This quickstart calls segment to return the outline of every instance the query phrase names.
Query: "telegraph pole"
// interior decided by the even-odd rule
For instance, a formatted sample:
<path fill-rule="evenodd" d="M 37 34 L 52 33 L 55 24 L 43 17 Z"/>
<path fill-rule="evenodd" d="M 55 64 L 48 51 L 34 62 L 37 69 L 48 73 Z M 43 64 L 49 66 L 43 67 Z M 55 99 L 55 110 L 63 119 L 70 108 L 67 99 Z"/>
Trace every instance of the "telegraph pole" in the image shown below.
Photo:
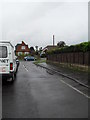
<path fill-rule="evenodd" d="M 55 43 L 54 44 L 55 40 L 55 36 L 53 34 L 53 47 Z"/>

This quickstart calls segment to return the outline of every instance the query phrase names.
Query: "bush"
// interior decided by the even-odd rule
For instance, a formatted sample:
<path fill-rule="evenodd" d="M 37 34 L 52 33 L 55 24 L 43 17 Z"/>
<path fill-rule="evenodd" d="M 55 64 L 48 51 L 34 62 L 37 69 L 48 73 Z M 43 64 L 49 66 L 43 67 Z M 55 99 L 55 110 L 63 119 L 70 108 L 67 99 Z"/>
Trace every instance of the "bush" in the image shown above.
<path fill-rule="evenodd" d="M 46 57 L 46 54 L 43 54 L 39 57 L 44 58 Z"/>
<path fill-rule="evenodd" d="M 61 53 L 74 52 L 85 52 L 90 51 L 90 40 L 89 42 L 85 42 L 75 45 L 67 46 L 60 48 L 55 49 L 47 52 L 47 56 L 49 54 L 57 54 Z"/>
<path fill-rule="evenodd" d="M 23 60 L 25 58 L 23 57 L 29 56 L 31 55 L 25 54 L 20 54 L 22 55 L 18 55 L 18 59 Z"/>

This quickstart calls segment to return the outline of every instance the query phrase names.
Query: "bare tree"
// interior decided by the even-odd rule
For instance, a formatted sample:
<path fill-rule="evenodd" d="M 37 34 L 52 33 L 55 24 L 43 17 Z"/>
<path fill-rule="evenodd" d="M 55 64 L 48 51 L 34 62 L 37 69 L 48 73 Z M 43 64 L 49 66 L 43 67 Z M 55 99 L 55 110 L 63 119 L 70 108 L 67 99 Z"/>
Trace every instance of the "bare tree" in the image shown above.
<path fill-rule="evenodd" d="M 37 52 L 38 50 L 38 46 L 35 46 L 36 50 Z"/>

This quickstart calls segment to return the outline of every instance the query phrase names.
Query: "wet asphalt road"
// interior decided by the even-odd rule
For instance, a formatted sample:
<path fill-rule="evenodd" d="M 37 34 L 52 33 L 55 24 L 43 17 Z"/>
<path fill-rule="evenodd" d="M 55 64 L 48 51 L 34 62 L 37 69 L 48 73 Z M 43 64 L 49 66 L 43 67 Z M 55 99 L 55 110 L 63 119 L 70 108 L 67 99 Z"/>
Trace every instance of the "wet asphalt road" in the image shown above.
<path fill-rule="evenodd" d="M 20 65 L 17 75 L 16 79 L 12 85 L 10 82 L 11 81 L 5 82 L 3 82 L 2 89 L 2 117 L 5 118 L 87 118 L 88 116 L 88 99 L 84 96 L 77 92 L 60 81 L 60 80 L 64 79 L 62 77 L 55 74 L 50 73 L 50 72 L 45 70 L 45 69 L 38 67 L 31 62 L 21 62 Z"/>

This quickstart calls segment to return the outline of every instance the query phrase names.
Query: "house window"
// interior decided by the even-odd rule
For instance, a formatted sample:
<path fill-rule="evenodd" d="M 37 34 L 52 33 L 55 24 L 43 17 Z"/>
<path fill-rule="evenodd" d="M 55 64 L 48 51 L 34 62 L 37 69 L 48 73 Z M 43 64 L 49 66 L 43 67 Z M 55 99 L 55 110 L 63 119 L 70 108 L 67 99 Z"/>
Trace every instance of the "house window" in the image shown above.
<path fill-rule="evenodd" d="M 18 55 L 22 55 L 22 52 L 18 52 Z"/>
<path fill-rule="evenodd" d="M 24 50 L 25 48 L 25 46 L 22 46 L 21 49 Z"/>
<path fill-rule="evenodd" d="M 25 52 L 25 54 L 29 54 L 29 52 Z"/>

